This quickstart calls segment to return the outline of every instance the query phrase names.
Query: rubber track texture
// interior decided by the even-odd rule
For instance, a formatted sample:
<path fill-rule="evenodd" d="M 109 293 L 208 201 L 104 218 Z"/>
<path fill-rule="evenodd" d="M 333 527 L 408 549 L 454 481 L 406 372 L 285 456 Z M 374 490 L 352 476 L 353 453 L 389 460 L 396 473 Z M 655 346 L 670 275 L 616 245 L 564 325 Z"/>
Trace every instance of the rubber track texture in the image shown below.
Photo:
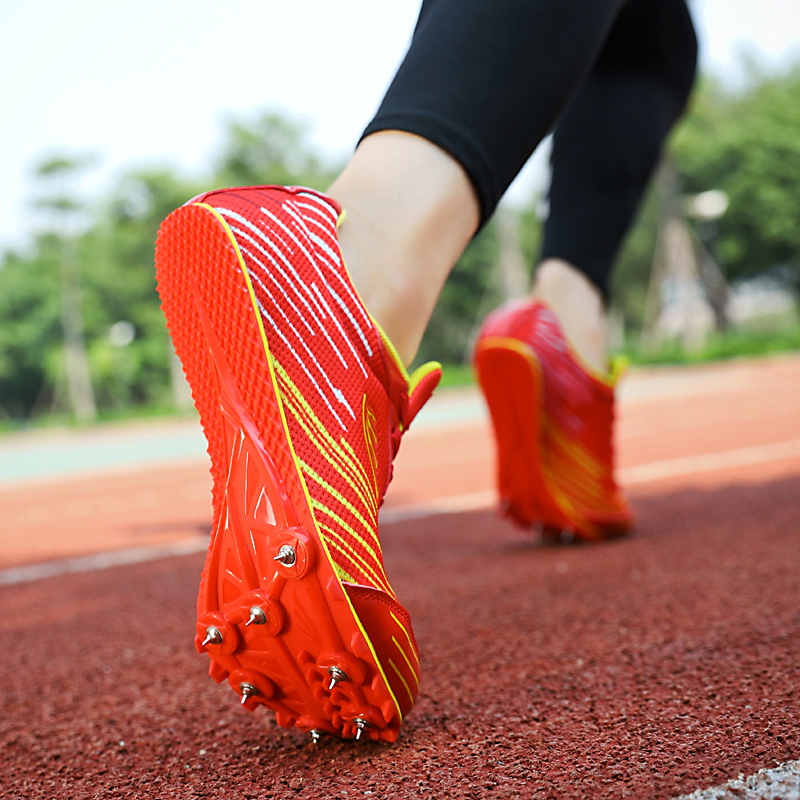
<path fill-rule="evenodd" d="M 179 208 L 162 225 L 155 254 L 158 289 L 173 342 L 186 374 L 208 443 L 213 481 L 214 525 L 198 596 L 197 649 L 211 655 L 210 675 L 217 683 L 227 679 L 249 711 L 262 704 L 274 710 L 279 725 L 352 737 L 360 731 L 365 738 L 395 741 L 401 724 L 401 714 L 368 637 L 345 592 L 318 532 L 289 438 L 266 339 L 236 243 L 225 222 L 211 207 L 198 204 Z M 274 560 L 283 546 L 293 548 L 295 560 L 291 565 Z M 333 666 L 348 677 L 328 689 Z M 247 626 L 255 608 L 258 621 Z"/>

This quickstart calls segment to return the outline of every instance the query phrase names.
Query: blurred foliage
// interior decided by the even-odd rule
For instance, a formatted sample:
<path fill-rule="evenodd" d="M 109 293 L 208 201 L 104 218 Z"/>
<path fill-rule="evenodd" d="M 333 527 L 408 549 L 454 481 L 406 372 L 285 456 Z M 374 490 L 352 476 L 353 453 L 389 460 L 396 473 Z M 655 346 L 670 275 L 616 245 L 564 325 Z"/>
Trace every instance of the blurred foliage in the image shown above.
<path fill-rule="evenodd" d="M 482 316 L 500 301 L 492 268 L 497 252 L 496 235 L 493 224 L 489 223 L 473 240 L 462 255 L 444 287 L 420 347 L 415 364 L 431 360 L 455 364 L 461 363 L 467 358 L 470 344 Z"/>
<path fill-rule="evenodd" d="M 800 326 L 795 323 L 793 326 L 777 326 L 771 329 L 745 325 L 734 330 L 724 332 L 712 331 L 700 348 L 686 349 L 676 340 L 667 340 L 656 346 L 643 347 L 640 341 L 634 337 L 627 341 L 623 350 L 632 365 L 654 365 L 689 364 L 728 359 L 738 357 L 758 357 L 800 350 Z"/>
<path fill-rule="evenodd" d="M 767 273 L 783 281 L 800 294 L 800 120 L 800 68 L 799 64 L 785 72 L 769 75 L 751 64 L 748 84 L 744 90 L 729 92 L 712 80 L 705 82 L 697 96 L 692 113 L 676 135 L 673 148 L 683 191 L 688 194 L 716 188 L 727 193 L 730 203 L 728 211 L 715 224 L 717 254 L 731 280 Z"/>
<path fill-rule="evenodd" d="M 800 65 L 770 75 L 750 64 L 748 82 L 737 90 L 729 90 L 713 79 L 701 80 L 684 120 L 677 127 L 668 150 L 677 174 L 681 193 L 687 196 L 712 189 L 725 191 L 729 199 L 728 211 L 716 222 L 694 222 L 701 240 L 712 243 L 715 255 L 730 283 L 766 273 L 794 292 L 800 294 L 800 154 Z M 664 201 L 664 188 L 655 181 L 620 252 L 612 281 L 612 308 L 621 315 L 629 332 L 637 332 L 641 329 L 653 255 Z"/>
<path fill-rule="evenodd" d="M 325 162 L 307 143 L 307 129 L 301 124 L 270 111 L 250 121 L 230 119 L 227 124 L 223 148 L 217 164 L 215 184 L 222 186 L 252 186 L 261 184 L 300 185 L 322 190 L 328 187 L 339 170 L 335 166 Z"/>
<path fill-rule="evenodd" d="M 611 278 L 610 293 L 612 310 L 621 317 L 627 330 L 639 331 L 642 327 L 651 269 L 661 217 L 663 200 L 662 187 L 655 180 L 649 188 L 638 215 L 621 249 Z"/>
<path fill-rule="evenodd" d="M 504 300 L 497 266 L 499 249 L 496 222 L 490 221 L 473 239 L 457 263 L 444 287 L 420 346 L 414 365 L 433 359 L 448 364 L 461 364 L 469 361 L 473 341 L 484 317 Z M 519 247 L 530 278 L 540 245 L 542 226 L 535 212 L 535 197 L 524 209 L 505 209 L 515 217 Z"/>
<path fill-rule="evenodd" d="M 26 418 L 35 407 L 46 378 L 57 375 L 57 362 L 62 340 L 58 290 L 59 280 L 53 242 L 43 238 L 39 241 L 35 260 L 14 253 L 6 254 L 0 276 L 0 401 L 5 415 L 15 418 Z"/>
<path fill-rule="evenodd" d="M 152 254 L 158 226 L 170 211 L 208 187 L 295 183 L 325 189 L 339 169 L 312 146 L 302 124 L 272 112 L 251 118 L 227 121 L 221 146 L 208 174 L 189 178 L 169 169 L 136 169 L 121 177 L 106 197 L 88 209 L 65 194 L 63 213 L 79 211 L 86 219 L 75 231 L 51 222 L 24 248 L 0 256 L 0 416 L 19 421 L 65 411 L 63 328 L 60 317 L 59 270 L 63 252 L 70 248 L 77 259 L 81 285 L 82 323 L 94 391 L 101 414 L 112 417 L 132 406 L 142 409 L 170 406 L 170 347 L 155 289 Z M 765 272 L 800 291 L 800 67 L 777 74 L 753 73 L 747 87 L 732 93 L 711 80 L 701 84 L 690 113 L 673 138 L 672 150 L 683 193 L 722 188 L 730 197 L 730 209 L 716 224 L 716 250 L 731 280 Z M 464 364 L 481 318 L 503 299 L 497 266 L 499 244 L 495 224 L 490 222 L 468 247 L 448 281 L 422 344 L 418 360 L 432 359 Z M 640 327 L 661 210 L 659 187 L 654 186 L 623 248 L 613 280 L 613 306 L 623 315 L 629 332 Z M 519 211 L 519 245 L 529 266 L 535 263 L 541 232 L 533 197 L 527 207 Z M 36 180 L 43 186 L 77 161 L 65 153 L 42 163 Z M 112 327 L 121 322 L 134 337 L 127 343 L 112 335 Z"/>

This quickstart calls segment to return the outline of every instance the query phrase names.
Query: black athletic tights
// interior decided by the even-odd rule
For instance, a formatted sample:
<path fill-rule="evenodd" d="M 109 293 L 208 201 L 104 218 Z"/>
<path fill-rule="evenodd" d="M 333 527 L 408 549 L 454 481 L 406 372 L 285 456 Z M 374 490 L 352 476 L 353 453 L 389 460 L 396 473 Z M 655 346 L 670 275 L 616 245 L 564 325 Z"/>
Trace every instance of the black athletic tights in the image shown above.
<path fill-rule="evenodd" d="M 409 51 L 365 135 L 391 129 L 415 133 L 443 148 L 461 163 L 474 184 L 481 206 L 483 224 L 491 216 L 500 198 L 543 137 L 553 130 L 553 173 L 549 196 L 550 209 L 541 256 L 561 258 L 578 267 L 607 297 L 610 268 L 656 164 L 664 140 L 685 106 L 695 76 L 697 43 L 685 0 L 424 0 Z"/>

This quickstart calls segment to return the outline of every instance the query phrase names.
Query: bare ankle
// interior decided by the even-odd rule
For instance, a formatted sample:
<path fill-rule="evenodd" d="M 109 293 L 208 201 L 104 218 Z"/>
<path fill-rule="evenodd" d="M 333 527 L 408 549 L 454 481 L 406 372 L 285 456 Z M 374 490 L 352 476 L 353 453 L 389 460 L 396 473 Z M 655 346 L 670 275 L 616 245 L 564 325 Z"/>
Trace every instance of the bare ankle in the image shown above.
<path fill-rule="evenodd" d="M 534 297 L 546 303 L 558 317 L 567 339 L 577 354 L 593 369 L 604 373 L 607 369 L 607 346 L 608 334 L 604 302 L 599 290 L 580 272 L 568 262 L 557 259 L 549 259 L 542 262 L 537 269 L 532 292 Z"/>
<path fill-rule="evenodd" d="M 366 307 L 393 343 L 406 365 L 412 361 L 446 277 L 476 229 L 479 221 L 478 204 L 471 183 L 459 164 L 442 150 L 421 138 L 398 132 L 389 131 L 370 136 L 362 142 L 351 161 L 329 190 L 330 195 L 342 205 L 347 215 L 340 229 L 340 244 L 352 280 Z"/>
<path fill-rule="evenodd" d="M 339 241 L 347 271 L 365 307 L 391 341 L 406 366 L 410 364 L 415 355 L 428 320 L 425 309 L 419 301 L 414 302 L 415 288 L 406 269 L 402 248 L 392 244 L 382 228 L 374 224 L 370 215 L 361 215 L 358 203 L 349 203 L 346 207 L 346 216 L 339 230 Z"/>

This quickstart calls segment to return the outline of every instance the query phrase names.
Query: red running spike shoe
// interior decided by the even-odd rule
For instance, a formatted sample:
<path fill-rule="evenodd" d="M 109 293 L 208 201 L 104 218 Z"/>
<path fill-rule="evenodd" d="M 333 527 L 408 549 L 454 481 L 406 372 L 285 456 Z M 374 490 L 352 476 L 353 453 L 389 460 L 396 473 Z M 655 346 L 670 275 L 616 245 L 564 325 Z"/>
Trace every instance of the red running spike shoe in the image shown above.
<path fill-rule="evenodd" d="M 410 379 L 392 347 L 365 310 L 346 272 L 336 237 L 341 208 L 324 196 L 303 188 L 259 187 L 208 192 L 172 213 L 160 228 L 156 254 L 158 288 L 172 338 L 188 379 L 208 442 L 214 487 L 212 536 L 199 590 L 196 646 L 211 657 L 210 676 L 219 683 L 226 678 L 249 711 L 262 704 L 274 710 L 279 725 L 349 737 L 394 741 L 418 693 L 419 657 L 408 614 L 397 600 L 385 573 L 377 527 L 378 511 L 391 476 L 391 464 L 403 433 L 439 381 L 440 365 L 426 365 Z"/>
<path fill-rule="evenodd" d="M 614 479 L 613 433 L 614 411 L 614 387 L 621 370 L 617 367 L 606 377 L 581 364 L 566 341 L 556 315 L 540 301 L 523 301 L 506 304 L 490 315 L 483 324 L 476 343 L 474 359 L 478 379 L 489 406 L 497 447 L 497 474 L 502 512 L 523 527 L 541 524 L 545 540 L 559 540 L 565 534 L 588 540 L 613 538 L 627 533 L 632 525 L 631 512 Z"/>

